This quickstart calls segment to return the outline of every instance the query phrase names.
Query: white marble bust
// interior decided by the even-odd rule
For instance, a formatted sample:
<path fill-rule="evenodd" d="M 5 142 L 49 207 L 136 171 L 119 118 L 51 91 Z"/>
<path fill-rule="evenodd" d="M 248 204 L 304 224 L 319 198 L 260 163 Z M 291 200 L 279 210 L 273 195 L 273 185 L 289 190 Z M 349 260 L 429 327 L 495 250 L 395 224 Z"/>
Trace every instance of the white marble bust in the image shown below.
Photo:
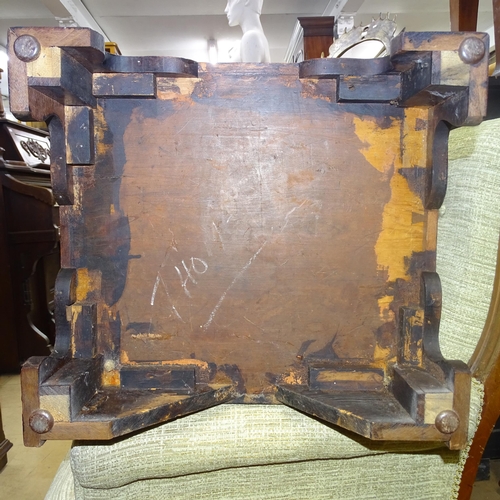
<path fill-rule="evenodd" d="M 239 25 L 241 26 L 243 33 L 240 46 L 241 58 L 241 62 L 267 63 L 271 62 L 270 57 L 269 45 L 261 24 L 260 18 L 263 2 L 263 0 L 228 0 L 225 12 L 228 18 L 229 26 L 233 27 Z"/>

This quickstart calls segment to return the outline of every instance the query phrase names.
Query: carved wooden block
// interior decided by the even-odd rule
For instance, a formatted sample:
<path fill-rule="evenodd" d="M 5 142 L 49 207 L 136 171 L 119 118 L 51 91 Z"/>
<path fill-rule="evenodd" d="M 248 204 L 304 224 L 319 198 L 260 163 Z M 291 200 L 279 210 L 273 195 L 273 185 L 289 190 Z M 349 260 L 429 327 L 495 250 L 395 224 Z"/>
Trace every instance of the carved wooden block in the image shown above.
<path fill-rule="evenodd" d="M 100 35 L 85 29 L 15 28 L 10 33 L 11 108 L 18 117 L 48 121 L 51 132 L 53 189 L 61 207 L 62 268 L 56 287 L 57 341 L 51 357 L 31 360 L 23 370 L 25 441 L 34 446 L 47 439 L 106 439 L 225 402 L 275 404 L 283 403 L 373 439 L 443 441 L 452 449 L 466 445 L 470 376 L 466 364 L 442 359 L 438 338 L 441 304 L 440 282 L 435 270 L 437 211 L 446 192 L 448 132 L 451 126 L 479 123 L 485 113 L 488 39 L 484 34 L 403 33 L 393 41 L 393 56 L 374 60 L 320 59 L 297 64 L 234 64 L 211 66 L 174 58 L 128 57 L 105 54 Z"/>

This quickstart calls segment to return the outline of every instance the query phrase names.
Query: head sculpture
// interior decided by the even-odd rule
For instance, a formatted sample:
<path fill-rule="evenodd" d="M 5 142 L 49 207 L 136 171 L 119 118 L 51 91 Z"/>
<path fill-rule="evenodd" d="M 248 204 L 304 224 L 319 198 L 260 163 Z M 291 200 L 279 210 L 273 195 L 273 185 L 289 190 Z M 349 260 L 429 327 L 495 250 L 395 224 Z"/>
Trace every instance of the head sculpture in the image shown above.
<path fill-rule="evenodd" d="M 225 12 L 227 16 L 229 25 L 232 27 L 240 25 L 243 32 L 243 36 L 241 42 L 241 62 L 270 62 L 269 46 L 260 21 L 260 16 L 263 4 L 263 0 L 228 0 Z"/>
<path fill-rule="evenodd" d="M 245 12 L 252 12 L 259 16 L 261 15 L 262 8 L 263 4 L 263 0 L 228 0 L 225 12 L 228 18 L 229 24 L 232 27 L 239 25 L 244 16 Z"/>

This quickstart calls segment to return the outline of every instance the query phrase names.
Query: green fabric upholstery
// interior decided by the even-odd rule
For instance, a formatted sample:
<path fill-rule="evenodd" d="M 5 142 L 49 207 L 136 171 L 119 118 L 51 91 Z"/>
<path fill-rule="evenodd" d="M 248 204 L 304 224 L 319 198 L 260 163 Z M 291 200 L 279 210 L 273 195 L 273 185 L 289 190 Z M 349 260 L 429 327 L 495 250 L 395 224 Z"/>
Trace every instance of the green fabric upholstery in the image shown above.
<path fill-rule="evenodd" d="M 54 479 L 45 497 L 46 499 L 55 500 L 75 500 L 74 479 L 70 462 L 70 451 L 62 462 L 57 471 Z"/>
<path fill-rule="evenodd" d="M 77 446 L 72 451 L 71 460 L 77 481 L 84 488 L 94 487 L 101 488 L 118 487 L 143 478 L 169 478 L 233 468 L 332 459 L 351 459 L 364 456 L 409 450 L 407 445 L 376 443 L 340 433 L 337 429 L 310 418 L 285 406 L 269 405 L 263 406 L 221 405 L 122 440 L 113 445 Z M 112 477 L 103 473 L 103 466 L 117 460 Z M 411 446 L 417 449 L 436 449 L 436 444 L 426 443 Z"/>
<path fill-rule="evenodd" d="M 68 458 L 61 467 L 46 500 L 64 500 L 192 499 L 196 498 L 265 500 L 306 499 L 444 500 L 456 498 L 467 451 L 453 452 L 432 444 L 376 443 L 337 429 L 283 406 L 257 406 L 223 405 L 218 407 L 168 423 L 110 444 L 75 444 Z M 481 333 L 491 296 L 500 223 L 500 169 L 496 167 L 500 158 L 500 121 L 490 121 L 476 127 L 458 129 L 450 135 L 449 188 L 445 207 L 441 211 L 438 241 L 438 268 L 443 284 L 444 308 L 441 329 L 441 346 L 446 357 L 468 361 Z M 479 382 L 473 380 L 469 432 L 474 435 L 482 405 L 483 388 Z"/>
<path fill-rule="evenodd" d="M 110 444 L 76 445 L 60 468 L 47 499 L 56 500 L 84 499 L 89 500 L 169 499 L 184 500 L 196 498 L 231 499 L 337 499 L 341 500 L 374 499 L 447 499 L 457 487 L 461 472 L 460 454 L 429 443 L 416 444 L 378 443 L 338 430 L 283 406 L 251 406 L 223 405 Z M 482 401 L 481 384 L 474 383 L 470 430 L 475 429 Z"/>
<path fill-rule="evenodd" d="M 438 231 L 437 264 L 443 287 L 443 320 L 440 330 L 440 341 L 443 354 L 448 359 L 469 360 L 480 336 L 488 311 L 494 280 L 500 225 L 500 120 L 485 121 L 479 127 L 466 127 L 453 131 L 450 136 L 449 159 L 449 183 L 444 205 L 440 211 Z"/>

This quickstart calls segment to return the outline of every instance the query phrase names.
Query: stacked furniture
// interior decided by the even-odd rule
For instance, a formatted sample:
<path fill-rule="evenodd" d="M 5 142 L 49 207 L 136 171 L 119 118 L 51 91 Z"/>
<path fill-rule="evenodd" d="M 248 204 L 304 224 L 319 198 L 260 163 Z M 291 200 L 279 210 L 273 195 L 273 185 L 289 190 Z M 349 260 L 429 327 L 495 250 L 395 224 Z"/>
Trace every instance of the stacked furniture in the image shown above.
<path fill-rule="evenodd" d="M 53 318 L 53 301 L 55 278 L 59 269 L 59 244 L 58 211 L 52 194 L 50 180 L 50 144 L 47 132 L 7 119 L 0 108 L 0 278 L 2 285 L 0 289 L 0 309 L 3 326 L 1 336 L 2 348 L 0 352 L 0 373 L 19 372 L 21 366 L 30 356 L 50 354 L 55 338 L 55 330 Z"/>

